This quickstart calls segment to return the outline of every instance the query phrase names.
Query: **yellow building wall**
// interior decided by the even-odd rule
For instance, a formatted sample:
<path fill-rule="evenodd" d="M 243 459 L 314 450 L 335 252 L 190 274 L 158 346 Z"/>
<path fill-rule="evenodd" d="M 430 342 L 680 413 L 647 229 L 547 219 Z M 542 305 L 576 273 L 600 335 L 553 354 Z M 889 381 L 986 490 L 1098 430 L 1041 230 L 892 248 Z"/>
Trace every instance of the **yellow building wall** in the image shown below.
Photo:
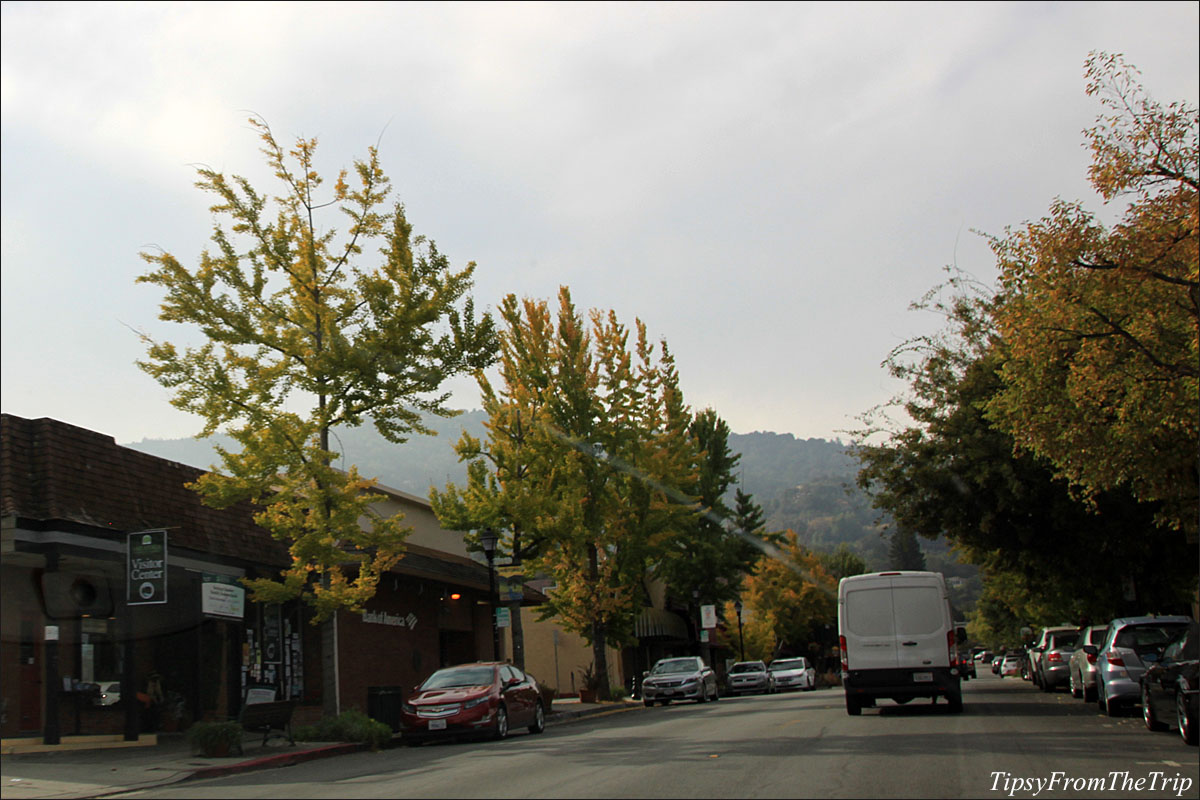
<path fill-rule="evenodd" d="M 583 684 L 582 672 L 594 661 L 591 646 L 580 636 L 563 630 L 553 619 L 540 622 L 536 621 L 537 609 L 522 608 L 522 615 L 525 649 L 525 670 L 536 678 L 540 685 L 555 689 L 559 697 L 576 695 Z M 611 647 L 605 649 L 610 686 L 628 686 L 622 667 L 620 651 Z M 511 627 L 504 630 L 504 647 L 506 656 L 512 654 Z"/>

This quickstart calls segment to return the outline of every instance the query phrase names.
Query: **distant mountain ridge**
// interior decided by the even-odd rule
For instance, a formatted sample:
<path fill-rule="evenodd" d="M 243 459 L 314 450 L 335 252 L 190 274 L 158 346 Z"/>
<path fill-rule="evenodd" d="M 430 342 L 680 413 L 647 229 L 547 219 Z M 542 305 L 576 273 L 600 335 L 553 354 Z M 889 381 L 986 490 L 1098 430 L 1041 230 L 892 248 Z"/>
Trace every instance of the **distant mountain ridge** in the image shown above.
<path fill-rule="evenodd" d="M 729 436 L 730 451 L 742 454 L 735 475 L 739 487 L 751 494 L 764 511 L 768 530 L 794 529 L 805 543 L 816 549 L 831 549 L 843 540 L 866 552 L 879 549 L 876 542 L 857 543 L 869 533 L 876 531 L 875 514 L 865 497 L 853 486 L 857 465 L 843 442 L 820 439 L 799 439 L 790 434 L 758 431 Z M 423 421 L 437 436 L 415 435 L 399 446 L 386 441 L 369 425 L 335 433 L 334 447 L 365 476 L 377 478 L 384 485 L 426 498 L 432 485 L 442 489 L 447 483 L 466 484 L 466 469 L 453 449 L 464 430 L 476 437 L 485 438 L 485 412 L 476 409 L 451 418 L 429 417 Z M 206 470 L 219 461 L 213 445 L 233 447 L 234 441 L 219 434 L 209 439 L 144 439 L 124 446 Z"/>

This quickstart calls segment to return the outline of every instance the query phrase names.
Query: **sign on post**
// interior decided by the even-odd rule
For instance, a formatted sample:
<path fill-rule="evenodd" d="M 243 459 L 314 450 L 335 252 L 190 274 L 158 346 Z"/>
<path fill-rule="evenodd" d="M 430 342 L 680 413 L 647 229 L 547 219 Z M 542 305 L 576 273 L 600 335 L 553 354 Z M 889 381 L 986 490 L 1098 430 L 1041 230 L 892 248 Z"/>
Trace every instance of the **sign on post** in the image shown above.
<path fill-rule="evenodd" d="M 167 530 L 153 530 L 129 534 L 127 538 L 127 604 L 132 605 L 168 603 L 167 590 L 168 586 L 167 573 Z"/>
<path fill-rule="evenodd" d="M 700 607 L 701 615 L 701 627 L 704 629 L 712 629 L 717 627 L 717 621 L 715 605 L 709 605 L 703 605 Z"/>
<path fill-rule="evenodd" d="M 495 609 L 496 628 L 506 628 L 511 626 L 511 616 L 510 609 L 501 605 Z"/>
<path fill-rule="evenodd" d="M 232 576 L 208 573 L 203 573 L 201 588 L 201 612 L 206 615 L 243 619 L 245 606 L 245 590 L 238 579 Z"/>

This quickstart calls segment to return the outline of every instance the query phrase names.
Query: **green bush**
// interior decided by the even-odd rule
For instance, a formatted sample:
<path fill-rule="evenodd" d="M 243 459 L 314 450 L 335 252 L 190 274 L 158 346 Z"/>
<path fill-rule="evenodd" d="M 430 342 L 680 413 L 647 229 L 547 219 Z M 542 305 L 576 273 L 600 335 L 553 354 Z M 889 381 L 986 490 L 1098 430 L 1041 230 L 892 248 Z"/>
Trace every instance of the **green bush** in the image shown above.
<path fill-rule="evenodd" d="M 242 726 L 235 721 L 201 721 L 193 724 L 187 731 L 187 738 L 190 744 L 206 756 L 220 756 L 227 755 L 241 746 L 244 732 Z"/>
<path fill-rule="evenodd" d="M 301 741 L 316 741 L 359 742 L 367 744 L 375 751 L 391 743 L 394 734 L 387 724 L 371 718 L 361 711 L 354 709 L 344 712 L 335 718 L 323 718 L 315 725 L 300 726 L 294 733 L 294 738 Z"/>

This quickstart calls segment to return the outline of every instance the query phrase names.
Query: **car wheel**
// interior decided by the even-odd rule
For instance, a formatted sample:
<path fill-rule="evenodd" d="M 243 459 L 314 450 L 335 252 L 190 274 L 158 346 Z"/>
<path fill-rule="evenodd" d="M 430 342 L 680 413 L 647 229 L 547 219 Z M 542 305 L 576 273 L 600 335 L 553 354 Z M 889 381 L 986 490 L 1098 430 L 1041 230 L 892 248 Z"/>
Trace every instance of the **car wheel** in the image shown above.
<path fill-rule="evenodd" d="M 1098 708 L 1102 713 L 1106 712 L 1107 706 L 1104 687 L 1099 675 L 1097 675 L 1096 682 L 1096 690 L 1095 697 Z"/>
<path fill-rule="evenodd" d="M 1184 693 L 1177 688 L 1176 693 L 1176 702 L 1177 724 L 1178 730 L 1183 740 L 1190 745 L 1198 745 L 1198 730 L 1196 718 L 1189 711 Z"/>
<path fill-rule="evenodd" d="M 1083 698 L 1085 702 L 1094 702 L 1096 698 L 1097 692 L 1095 681 L 1090 687 L 1084 682 L 1081 675 L 1082 692 Z"/>
<path fill-rule="evenodd" d="M 857 699 L 848 694 L 846 696 L 846 708 L 848 715 L 855 716 L 861 715 L 862 707 Z"/>
<path fill-rule="evenodd" d="M 1082 697 L 1083 693 L 1080 687 L 1080 681 L 1077 681 L 1076 674 L 1072 670 L 1070 677 L 1070 689 L 1072 697 L 1078 699 Z"/>
<path fill-rule="evenodd" d="M 545 713 L 543 704 L 540 701 L 536 703 L 534 721 L 528 728 L 529 733 L 534 734 L 539 734 L 545 731 Z"/>
<path fill-rule="evenodd" d="M 1115 717 L 1119 715 L 1121 710 L 1119 705 L 1116 699 L 1108 697 L 1106 691 L 1103 695 L 1103 710 L 1104 714 L 1110 717 Z"/>
<path fill-rule="evenodd" d="M 956 689 L 958 690 L 952 690 L 947 697 L 949 705 L 949 709 L 951 713 L 962 713 L 964 707 L 961 688 Z"/>
<path fill-rule="evenodd" d="M 497 709 L 495 727 L 493 731 L 493 738 L 500 740 L 505 739 L 508 734 L 508 718 L 506 709 L 504 705 L 500 705 Z"/>
<path fill-rule="evenodd" d="M 1146 728 L 1151 731 L 1160 731 L 1166 729 L 1166 725 L 1159 721 L 1154 713 L 1151 699 L 1151 695 L 1148 685 L 1143 684 L 1141 688 L 1141 700 L 1143 708 L 1143 719 Z"/>
<path fill-rule="evenodd" d="M 699 695 L 696 700 L 698 704 L 702 703 L 706 703 L 708 701 L 709 695 L 707 684 L 702 683 L 701 690 Z"/>

